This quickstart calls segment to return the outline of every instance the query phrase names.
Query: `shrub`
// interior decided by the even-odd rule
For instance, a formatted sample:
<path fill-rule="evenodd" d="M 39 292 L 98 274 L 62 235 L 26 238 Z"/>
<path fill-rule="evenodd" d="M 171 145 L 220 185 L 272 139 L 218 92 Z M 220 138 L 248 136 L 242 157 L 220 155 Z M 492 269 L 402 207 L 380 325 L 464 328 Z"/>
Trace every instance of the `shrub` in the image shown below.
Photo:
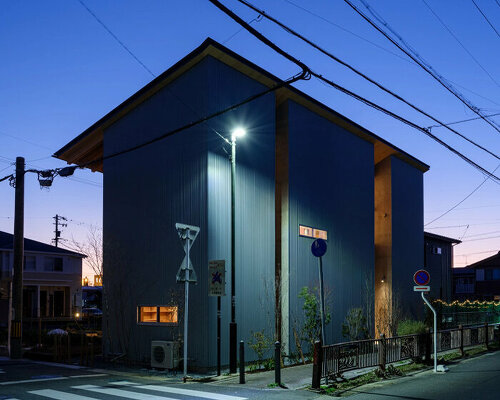
<path fill-rule="evenodd" d="M 315 341 L 319 339 L 321 335 L 321 325 L 320 304 L 319 300 L 314 291 L 310 291 L 308 287 L 303 287 L 300 292 L 298 297 L 303 299 L 304 303 L 302 308 L 304 312 L 305 318 L 302 329 L 302 335 L 301 339 L 310 343 L 312 352 Z M 327 308 L 325 306 L 325 327 L 331 320 L 331 316 Z"/>
<path fill-rule="evenodd" d="M 342 325 L 342 336 L 352 341 L 361 340 L 369 338 L 369 332 L 367 326 L 367 321 L 364 312 L 363 308 L 351 308 L 348 312 L 344 321 Z"/>
<path fill-rule="evenodd" d="M 424 322 L 415 320 L 404 320 L 400 322 L 399 323 L 397 329 L 397 335 L 400 336 L 414 334 L 421 334 L 426 332 L 426 325 Z"/>
<path fill-rule="evenodd" d="M 258 359 L 258 365 L 259 367 L 263 364 L 265 353 L 267 353 L 271 347 L 273 343 L 271 339 L 266 336 L 264 330 L 261 331 L 251 332 L 252 337 L 249 342 L 249 345 L 256 354 Z"/>

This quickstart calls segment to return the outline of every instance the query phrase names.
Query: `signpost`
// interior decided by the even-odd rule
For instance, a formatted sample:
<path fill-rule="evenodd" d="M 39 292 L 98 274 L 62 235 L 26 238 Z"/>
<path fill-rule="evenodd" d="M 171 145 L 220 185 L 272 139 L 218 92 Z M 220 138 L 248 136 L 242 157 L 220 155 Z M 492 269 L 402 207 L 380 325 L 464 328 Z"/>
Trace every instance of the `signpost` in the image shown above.
<path fill-rule="evenodd" d="M 209 261 L 208 272 L 208 296 L 217 296 L 217 376 L 221 376 L 221 296 L 225 296 L 225 260 L 213 260 Z"/>
<path fill-rule="evenodd" d="M 325 345 L 325 320 L 324 313 L 325 315 L 324 302 L 323 276 L 322 265 L 322 256 L 326 253 L 327 247 L 326 241 L 322 239 L 317 239 L 312 243 L 311 248 L 312 254 L 319 259 L 319 271 L 320 293 L 321 319 L 321 336 L 322 344 Z"/>
<path fill-rule="evenodd" d="M 426 286 L 430 281 L 430 274 L 425 270 L 421 269 L 421 270 L 416 271 L 413 278 L 415 283 L 418 286 L 414 286 L 414 291 L 420 291 L 423 300 L 433 313 L 434 318 L 433 333 L 433 339 L 434 361 L 434 372 L 437 372 L 437 315 L 435 310 L 425 296 L 424 293 L 430 291 L 430 286 Z"/>
<path fill-rule="evenodd" d="M 184 344 L 183 365 L 184 381 L 186 380 L 187 374 L 188 339 L 188 315 L 189 283 L 197 283 L 196 273 L 195 272 L 190 259 L 190 250 L 200 230 L 199 227 L 176 223 L 175 226 L 184 249 L 186 255 L 185 256 L 177 273 L 176 278 L 178 283 L 184 282 L 185 286 L 184 322 Z"/>

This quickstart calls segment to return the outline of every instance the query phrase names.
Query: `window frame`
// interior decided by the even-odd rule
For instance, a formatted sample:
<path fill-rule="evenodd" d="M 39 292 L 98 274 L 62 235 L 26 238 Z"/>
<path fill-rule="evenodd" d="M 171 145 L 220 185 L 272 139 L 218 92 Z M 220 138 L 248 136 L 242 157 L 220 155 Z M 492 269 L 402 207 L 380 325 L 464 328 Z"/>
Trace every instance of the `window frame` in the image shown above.
<path fill-rule="evenodd" d="M 145 304 L 141 304 L 137 306 L 137 324 L 147 326 L 179 326 L 179 309 L 178 305 L 170 305 L 166 304 L 158 305 Z M 146 307 L 152 307 L 156 308 L 156 322 L 152 322 L 141 321 L 142 312 L 142 308 Z M 176 321 L 174 322 L 160 322 L 161 316 L 160 308 L 166 308 L 175 309 L 175 313 Z"/>

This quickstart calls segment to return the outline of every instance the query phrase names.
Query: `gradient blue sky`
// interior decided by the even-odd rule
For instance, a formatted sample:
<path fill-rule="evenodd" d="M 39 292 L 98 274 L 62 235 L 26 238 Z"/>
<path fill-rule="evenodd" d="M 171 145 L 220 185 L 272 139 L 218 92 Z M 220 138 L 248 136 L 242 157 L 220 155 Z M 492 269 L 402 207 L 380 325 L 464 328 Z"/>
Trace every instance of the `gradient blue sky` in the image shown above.
<path fill-rule="evenodd" d="M 0 178 L 13 171 L 12 163 L 16 156 L 25 156 L 29 167 L 42 168 L 62 167 L 65 163 L 51 158 L 51 154 L 150 81 L 153 77 L 119 45 L 77 0 L 3 2 L 0 18 Z M 85 0 L 85 4 L 120 38 L 153 73 L 159 74 L 195 48 L 207 37 L 211 37 L 276 75 L 284 79 L 298 72 L 296 67 L 260 43 L 207 1 L 107 1 Z M 343 1 L 253 0 L 254 4 L 296 29 L 336 55 L 447 123 L 476 116 L 358 16 Z M 378 13 L 441 74 L 456 85 L 465 96 L 486 113 L 500 113 L 500 39 L 469 0 L 425 0 L 493 79 L 489 77 L 440 23 L 423 1 L 368 0 Z M 429 222 L 462 199 L 484 180 L 482 175 L 459 158 L 420 133 L 341 94 L 313 79 L 298 83 L 297 87 L 431 166 L 425 177 L 425 221 Z M 53 237 L 53 216 L 57 213 L 70 219 L 62 237 L 84 240 L 88 225 L 102 225 L 102 174 L 79 170 L 72 179 L 56 179 L 51 190 L 41 190 L 32 174 L 26 177 L 25 232 L 27 237 L 46 242 Z M 478 191 L 455 210 L 426 228 L 435 233 L 464 239 L 455 249 L 455 266 L 464 266 L 492 254 L 500 249 L 500 222 L 500 185 L 489 180 Z M 431 126 L 433 122 L 415 113 L 265 20 L 252 24 L 288 51 L 325 76 L 381 104 L 423 126 Z M 500 134 L 480 120 L 454 126 L 462 133 L 499 154 Z M 490 171 L 500 164 L 496 159 L 476 149 L 441 127 L 432 131 Z M 14 191 L 5 181 L 0 186 L 0 230 L 13 232 Z M 493 0 L 476 0 L 496 28 L 500 31 L 500 5 Z M 257 16 L 234 0 L 225 0 L 225 4 L 249 21 Z M 317 15 L 308 14 L 297 5 Z M 354 3 L 364 9 L 360 1 Z"/>

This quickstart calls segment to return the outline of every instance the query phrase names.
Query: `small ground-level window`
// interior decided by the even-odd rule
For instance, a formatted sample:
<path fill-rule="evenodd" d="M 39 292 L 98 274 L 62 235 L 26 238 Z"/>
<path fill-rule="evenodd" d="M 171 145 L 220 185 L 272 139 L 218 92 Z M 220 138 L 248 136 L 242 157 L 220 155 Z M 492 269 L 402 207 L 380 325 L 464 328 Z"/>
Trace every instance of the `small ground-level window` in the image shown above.
<path fill-rule="evenodd" d="M 178 306 L 138 306 L 138 323 L 151 324 L 177 324 L 178 320 Z"/>

